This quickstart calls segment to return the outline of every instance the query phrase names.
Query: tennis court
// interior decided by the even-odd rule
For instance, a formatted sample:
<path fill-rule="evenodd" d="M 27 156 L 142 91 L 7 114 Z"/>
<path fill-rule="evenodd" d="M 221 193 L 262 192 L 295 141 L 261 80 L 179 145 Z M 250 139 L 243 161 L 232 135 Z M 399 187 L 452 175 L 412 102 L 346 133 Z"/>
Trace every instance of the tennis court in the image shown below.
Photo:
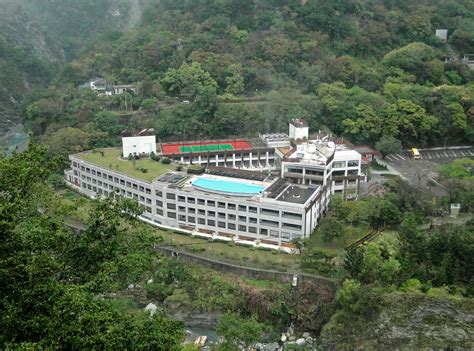
<path fill-rule="evenodd" d="M 248 150 L 252 149 L 252 148 L 248 141 L 243 139 L 239 140 L 230 140 L 208 141 L 194 142 L 172 143 L 167 143 L 161 144 L 162 153 L 165 155 L 169 155 L 185 153 L 195 153 L 212 152 L 226 150 L 230 151 L 235 150 Z"/>
<path fill-rule="evenodd" d="M 198 152 L 216 151 L 221 150 L 234 150 L 234 147 L 230 144 L 203 144 L 201 145 L 181 146 L 180 149 L 180 153 Z"/>

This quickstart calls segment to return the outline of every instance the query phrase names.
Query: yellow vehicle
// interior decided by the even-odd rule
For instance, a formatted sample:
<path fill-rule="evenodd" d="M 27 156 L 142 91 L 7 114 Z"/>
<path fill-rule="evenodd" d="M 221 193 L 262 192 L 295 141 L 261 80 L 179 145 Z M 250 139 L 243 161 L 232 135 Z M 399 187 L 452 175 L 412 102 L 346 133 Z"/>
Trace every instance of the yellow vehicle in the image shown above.
<path fill-rule="evenodd" d="M 413 159 L 418 160 L 416 159 L 421 159 L 421 157 L 419 151 L 418 152 L 417 148 L 412 148 L 411 150 Z"/>

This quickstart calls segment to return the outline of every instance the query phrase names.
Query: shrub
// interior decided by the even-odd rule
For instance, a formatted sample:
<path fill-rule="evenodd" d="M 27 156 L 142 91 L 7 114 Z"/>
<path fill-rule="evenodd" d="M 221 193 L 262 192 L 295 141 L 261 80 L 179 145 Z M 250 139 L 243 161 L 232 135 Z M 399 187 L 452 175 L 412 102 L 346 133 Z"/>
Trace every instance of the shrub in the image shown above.
<path fill-rule="evenodd" d="M 155 154 L 156 153 L 151 153 L 150 158 L 151 156 L 151 159 L 156 161 L 160 161 L 161 157 L 160 156 Z"/>
<path fill-rule="evenodd" d="M 200 174 L 204 173 L 205 169 L 205 168 L 199 165 L 192 165 L 187 168 L 187 173 L 192 174 Z"/>
<path fill-rule="evenodd" d="M 143 173 L 147 173 L 148 169 L 146 168 L 140 168 L 140 171 Z"/>
<path fill-rule="evenodd" d="M 177 165 L 176 167 L 176 171 L 182 171 L 183 167 L 181 165 Z"/>
<path fill-rule="evenodd" d="M 166 157 L 164 157 L 161 159 L 161 163 L 164 164 L 170 164 L 171 162 L 172 161 L 168 158 Z"/>

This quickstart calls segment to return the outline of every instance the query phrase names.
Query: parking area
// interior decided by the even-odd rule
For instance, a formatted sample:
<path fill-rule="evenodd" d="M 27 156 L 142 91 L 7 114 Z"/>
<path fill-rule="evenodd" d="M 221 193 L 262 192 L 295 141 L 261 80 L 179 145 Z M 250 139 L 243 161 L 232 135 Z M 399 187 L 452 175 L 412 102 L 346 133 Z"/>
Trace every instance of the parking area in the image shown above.
<path fill-rule="evenodd" d="M 381 162 L 387 165 L 392 173 L 398 174 L 414 186 L 440 196 L 446 195 L 446 189 L 435 180 L 438 179 L 441 165 L 449 163 L 458 158 L 469 158 L 474 159 L 474 147 L 465 147 L 461 148 L 442 148 L 426 149 L 418 150 L 422 159 L 414 160 L 410 151 L 405 151 L 395 154 L 387 155 Z"/>
<path fill-rule="evenodd" d="M 464 147 L 466 148 L 454 149 L 447 148 L 445 149 L 438 148 L 432 149 L 419 150 L 420 155 L 422 160 L 427 160 L 432 162 L 444 164 L 444 163 L 448 163 L 455 159 L 460 158 L 474 158 L 474 147 Z M 409 160 L 413 159 L 410 151 L 405 151 L 400 153 L 387 155 L 385 158 L 386 161 L 390 163 L 397 164 Z"/>

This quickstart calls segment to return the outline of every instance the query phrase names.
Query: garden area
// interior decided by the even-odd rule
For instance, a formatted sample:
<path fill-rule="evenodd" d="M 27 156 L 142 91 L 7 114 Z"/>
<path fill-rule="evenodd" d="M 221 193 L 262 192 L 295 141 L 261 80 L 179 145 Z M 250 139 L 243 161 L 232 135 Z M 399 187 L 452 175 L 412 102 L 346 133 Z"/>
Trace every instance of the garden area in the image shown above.
<path fill-rule="evenodd" d="M 83 160 L 114 171 L 120 172 L 135 178 L 149 182 L 151 182 L 157 177 L 171 170 L 175 170 L 178 166 L 174 165 L 171 163 L 162 162 L 165 158 L 159 161 L 148 158 L 140 159 L 134 159 L 130 160 L 121 158 L 121 148 L 108 148 L 106 149 L 100 149 L 85 153 L 80 154 L 80 156 Z"/>

